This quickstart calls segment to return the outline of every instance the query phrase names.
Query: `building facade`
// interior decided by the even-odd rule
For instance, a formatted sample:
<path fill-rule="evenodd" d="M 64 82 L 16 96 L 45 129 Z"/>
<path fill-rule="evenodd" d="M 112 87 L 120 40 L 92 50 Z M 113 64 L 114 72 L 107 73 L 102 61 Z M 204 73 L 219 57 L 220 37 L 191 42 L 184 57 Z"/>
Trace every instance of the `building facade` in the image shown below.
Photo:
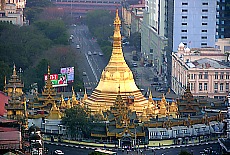
<path fill-rule="evenodd" d="M 167 39 L 165 36 L 165 19 L 166 21 L 165 12 L 166 12 L 165 5 L 165 1 L 155 1 L 149 0 L 145 2 L 145 8 L 142 25 L 141 26 L 141 51 L 142 57 L 152 64 L 156 72 L 156 76 L 160 75 L 165 76 L 163 75 L 167 73 L 166 67 L 167 68 L 166 62 L 165 64 L 166 57 L 166 53 L 165 48 L 167 47 L 168 41 L 167 43 Z"/>
<path fill-rule="evenodd" d="M 215 45 L 216 27 L 216 15 L 217 1 L 215 0 L 207 0 L 203 1 L 197 0 L 177 0 L 174 4 L 174 10 L 173 39 L 173 51 L 177 51 L 177 47 L 180 42 L 183 42 L 183 44 L 190 48 L 195 47 L 201 48 L 199 47 L 214 47 Z"/>
<path fill-rule="evenodd" d="M 230 69 L 229 62 L 226 62 L 226 55 L 220 50 L 212 48 L 196 48 L 190 49 L 185 47 L 183 43 L 181 43 L 178 48 L 178 52 L 173 52 L 172 55 L 172 80 L 171 78 L 172 84 L 172 89 L 175 93 L 182 96 L 188 83 L 192 94 L 195 96 L 200 96 L 202 97 L 207 96 L 211 98 L 225 98 L 229 91 L 229 75 Z"/>

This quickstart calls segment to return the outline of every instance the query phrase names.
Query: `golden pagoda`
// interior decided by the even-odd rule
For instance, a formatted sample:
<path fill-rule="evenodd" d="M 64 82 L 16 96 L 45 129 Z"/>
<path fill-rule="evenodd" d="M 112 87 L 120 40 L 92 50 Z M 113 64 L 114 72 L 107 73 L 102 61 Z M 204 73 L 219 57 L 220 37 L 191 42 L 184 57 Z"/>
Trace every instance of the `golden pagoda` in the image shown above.
<path fill-rule="evenodd" d="M 35 109 L 37 111 L 41 110 L 43 112 L 40 114 L 32 115 L 34 114 L 27 116 L 30 118 L 38 118 L 47 117 L 49 112 L 53 106 L 53 104 L 59 102 L 61 99 L 60 95 L 56 92 L 55 88 L 53 88 L 52 83 L 50 77 L 50 66 L 48 66 L 47 80 L 44 88 L 41 95 L 39 97 L 38 95 L 34 96 L 33 100 L 30 101 L 29 106 L 30 109 Z"/>
<path fill-rule="evenodd" d="M 62 118 L 62 114 L 61 113 L 55 102 L 52 104 L 52 107 L 49 114 L 47 118 L 50 119 L 52 119 L 57 120 Z"/>
<path fill-rule="evenodd" d="M 148 101 L 143 95 L 136 85 L 134 80 L 132 71 L 130 69 L 126 63 L 123 54 L 122 50 L 120 29 L 121 21 L 118 15 L 118 10 L 116 10 L 116 16 L 114 22 L 114 26 L 113 47 L 112 54 L 108 64 L 104 69 L 102 73 L 101 78 L 98 85 L 93 92 L 90 97 L 87 98 L 84 102 L 88 108 L 90 108 L 92 113 L 94 114 L 98 112 L 99 112 L 98 105 L 96 104 L 98 104 L 104 108 L 102 109 L 108 109 L 113 105 L 116 98 L 119 90 L 120 94 L 124 100 L 131 96 L 133 97 L 133 103 L 130 104 L 132 110 L 136 111 L 139 116 L 143 111 L 143 107 L 147 105 Z"/>
<path fill-rule="evenodd" d="M 24 86 L 20 78 L 17 74 L 15 65 L 14 64 L 13 73 L 10 80 L 9 80 L 7 85 L 6 80 L 5 78 L 5 92 L 6 90 L 8 97 L 9 95 L 8 105 L 5 106 L 5 107 L 7 111 L 7 118 L 12 119 L 18 120 L 26 129 L 27 127 L 27 120 L 26 103 L 26 99 L 22 90 Z"/>

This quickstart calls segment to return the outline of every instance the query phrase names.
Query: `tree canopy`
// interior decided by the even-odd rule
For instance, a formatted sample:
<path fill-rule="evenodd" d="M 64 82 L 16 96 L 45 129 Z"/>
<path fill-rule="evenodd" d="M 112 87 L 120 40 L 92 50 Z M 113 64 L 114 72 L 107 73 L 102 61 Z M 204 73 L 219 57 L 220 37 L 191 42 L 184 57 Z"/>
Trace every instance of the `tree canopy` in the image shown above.
<path fill-rule="evenodd" d="M 67 128 L 69 135 L 71 135 L 72 138 L 76 138 L 76 136 L 82 135 L 80 136 L 88 137 L 90 133 L 90 123 L 88 119 L 88 116 L 86 112 L 86 109 L 84 108 L 80 105 L 77 105 L 69 109 L 66 109 L 64 113 L 64 117 L 62 119 L 62 123 L 67 126 Z"/>

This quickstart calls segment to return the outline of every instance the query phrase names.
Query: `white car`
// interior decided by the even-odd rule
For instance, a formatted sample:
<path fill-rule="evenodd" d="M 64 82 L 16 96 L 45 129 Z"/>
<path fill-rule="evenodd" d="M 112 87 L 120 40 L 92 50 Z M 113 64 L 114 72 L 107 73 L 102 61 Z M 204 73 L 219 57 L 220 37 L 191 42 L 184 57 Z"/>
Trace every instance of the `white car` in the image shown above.
<path fill-rule="evenodd" d="M 103 53 L 101 52 L 97 53 L 100 55 L 98 56 L 103 56 Z"/>
<path fill-rule="evenodd" d="M 91 56 L 92 54 L 92 52 L 90 51 L 88 51 L 88 55 Z"/>
<path fill-rule="evenodd" d="M 97 52 L 95 51 L 92 53 L 95 55 L 97 55 Z"/>
<path fill-rule="evenodd" d="M 64 155 L 64 153 L 60 150 L 55 150 L 54 153 L 56 155 Z"/>
<path fill-rule="evenodd" d="M 76 47 L 78 49 L 80 49 L 80 45 L 77 44 Z"/>

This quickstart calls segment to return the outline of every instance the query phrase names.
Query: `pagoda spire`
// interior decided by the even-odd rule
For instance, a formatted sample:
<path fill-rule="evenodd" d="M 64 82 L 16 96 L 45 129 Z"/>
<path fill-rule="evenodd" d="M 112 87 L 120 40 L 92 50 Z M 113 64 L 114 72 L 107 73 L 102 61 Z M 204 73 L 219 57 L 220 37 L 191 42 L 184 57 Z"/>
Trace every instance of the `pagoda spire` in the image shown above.
<path fill-rule="evenodd" d="M 16 67 L 14 63 L 13 70 L 13 76 L 17 76 Z"/>

